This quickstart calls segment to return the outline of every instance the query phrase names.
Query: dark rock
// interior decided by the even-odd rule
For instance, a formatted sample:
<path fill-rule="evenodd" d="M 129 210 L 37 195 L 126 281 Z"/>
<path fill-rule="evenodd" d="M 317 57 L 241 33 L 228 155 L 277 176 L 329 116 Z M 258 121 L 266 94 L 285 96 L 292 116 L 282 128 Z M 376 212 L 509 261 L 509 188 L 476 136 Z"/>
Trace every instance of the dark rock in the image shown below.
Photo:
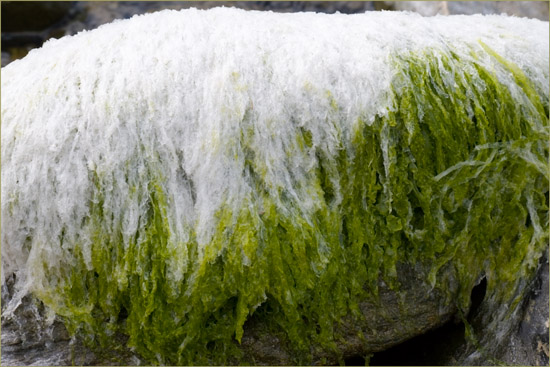
<path fill-rule="evenodd" d="M 2 33 L 7 32 L 18 32 L 41 31 L 46 29 L 56 24 L 68 16 L 70 10 L 73 6 L 73 2 L 66 1 L 56 2 L 44 1 L 24 2 L 6 1 L 1 3 L 2 17 L 1 15 L 2 28 Z"/>
<path fill-rule="evenodd" d="M 457 285 L 453 280 L 450 268 L 446 271 L 449 275 L 448 289 L 446 293 L 433 289 L 424 282 L 423 269 L 402 265 L 399 270 L 399 280 L 401 284 L 398 291 L 393 291 L 381 281 L 380 285 L 378 301 L 372 300 L 362 302 L 359 307 L 363 316 L 358 319 L 351 316 L 335 327 L 342 336 L 335 351 L 329 351 L 313 346 L 311 363 L 318 365 L 336 364 L 356 356 L 364 356 L 383 350 L 442 325 L 452 319 L 457 310 L 451 296 L 457 292 Z M 134 365 L 144 363 L 139 357 L 123 346 L 126 341 L 124 335 L 117 335 L 113 344 L 119 346 L 113 350 L 91 350 L 78 338 L 70 338 L 63 324 L 58 320 L 48 322 L 47 312 L 41 303 L 26 296 L 12 319 L 2 321 L 2 365 L 64 365 L 69 364 L 92 365 Z M 278 331 L 272 329 L 264 322 L 261 307 L 244 325 L 245 330 L 240 347 L 243 352 L 244 360 L 234 362 L 244 362 L 260 365 L 287 365 L 295 363 L 296 357 L 293 353 L 293 348 L 286 343 L 286 338 Z M 4 300 L 9 299 L 11 292 L 8 285 L 3 291 Z"/>
<path fill-rule="evenodd" d="M 30 32 L 15 32 L 11 33 L 2 33 L 2 47 L 6 48 L 9 47 L 18 47 L 22 45 L 30 45 L 34 47 L 39 47 L 43 44 L 44 40 L 42 33 Z"/>
<path fill-rule="evenodd" d="M 313 365 L 332 365 L 357 356 L 365 356 L 389 348 L 406 340 L 440 326 L 452 319 L 456 311 L 454 302 L 438 290 L 433 289 L 422 280 L 421 272 L 408 266 L 402 266 L 399 270 L 399 278 L 401 285 L 398 292 L 393 291 L 383 283 L 380 284 L 378 301 L 364 301 L 359 305 L 363 316 L 359 320 L 349 317 L 336 328 L 343 335 L 336 352 L 330 353 L 319 348 L 313 350 Z M 255 364 L 268 365 L 284 365 L 293 364 L 292 353 L 288 347 L 256 317 L 252 317 L 245 325 L 245 332 L 241 345 L 248 362 Z M 451 280 L 449 284 L 448 292 L 455 294 L 457 285 Z"/>
<path fill-rule="evenodd" d="M 9 52 L 6 52 L 2 51 L 1 56 L 1 66 L 3 67 L 10 63 L 11 61 L 11 57 Z"/>
<path fill-rule="evenodd" d="M 53 37 L 58 38 L 66 34 L 63 31 L 61 34 L 55 30 L 61 28 L 71 17 L 74 10 L 74 2 L 15 2 L 10 1 L 1 3 L 2 15 L 2 33 L 1 37 L 2 43 L 2 67 L 12 61 L 23 57 L 33 48 L 41 47 L 46 40 Z"/>
<path fill-rule="evenodd" d="M 546 256 L 539 270 L 539 274 L 533 285 L 530 296 L 525 304 L 522 318 L 517 330 L 512 335 L 508 343 L 500 348 L 497 358 L 503 361 L 507 364 L 539 366 L 549 366 L 549 270 L 548 261 Z"/>

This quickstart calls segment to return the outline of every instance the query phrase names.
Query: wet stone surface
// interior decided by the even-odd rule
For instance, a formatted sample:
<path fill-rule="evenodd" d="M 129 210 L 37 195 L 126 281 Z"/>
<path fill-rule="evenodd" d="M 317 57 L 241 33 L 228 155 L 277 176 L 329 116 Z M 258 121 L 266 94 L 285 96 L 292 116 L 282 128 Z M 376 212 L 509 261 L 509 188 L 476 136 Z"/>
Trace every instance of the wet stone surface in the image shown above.
<path fill-rule="evenodd" d="M 469 353 L 463 325 L 458 319 L 454 305 L 446 302 L 445 297 L 428 289 L 411 268 L 401 267 L 402 293 L 395 293 L 381 283 L 379 304 L 371 301 L 362 303 L 361 308 L 364 318 L 360 323 L 351 319 L 341 325 L 347 340 L 339 345 L 341 355 L 330 355 L 320 350 L 316 352 L 315 365 L 333 365 L 344 361 L 348 365 L 364 364 L 366 356 L 373 365 L 471 365 L 465 362 Z M 14 318 L 2 321 L 2 365 L 137 365 L 148 364 L 125 347 L 119 347 L 114 350 L 92 350 L 80 339 L 70 337 L 62 322 L 55 320 L 49 323 L 43 304 L 25 296 Z M 518 328 L 497 351 L 495 359 L 488 360 L 480 356 L 477 364 L 488 365 L 501 364 L 548 366 L 548 262 L 543 262 L 524 309 Z M 254 316 L 246 324 L 241 347 L 248 363 L 259 365 L 287 365 L 293 363 L 292 355 L 279 336 L 267 328 L 260 317 Z M 125 336 L 119 335 L 113 338 L 113 345 L 125 345 Z M 3 299 L 9 297 L 9 290 L 4 286 Z M 363 331 L 363 337 L 359 337 L 359 330 Z"/>
<path fill-rule="evenodd" d="M 366 301 L 360 304 L 363 317 L 359 322 L 355 318 L 350 318 L 339 325 L 340 330 L 345 337 L 338 345 L 339 353 L 328 353 L 320 349 L 313 351 L 315 365 L 330 365 L 337 364 L 345 360 L 354 361 L 354 357 L 368 355 L 386 349 L 444 324 L 453 318 L 457 308 L 441 293 L 431 290 L 416 269 L 403 265 L 400 269 L 401 288 L 399 292 L 392 291 L 381 281 L 380 286 L 380 302 Z M 49 319 L 42 304 L 27 296 L 22 301 L 13 318 L 2 322 L 2 365 L 136 365 L 146 363 L 124 346 L 126 337 L 119 335 L 114 337 L 113 346 L 119 346 L 113 350 L 99 350 L 87 347 L 79 337 L 71 338 L 62 323 L 57 319 Z M 262 320 L 260 308 L 256 313 L 244 326 L 245 332 L 240 347 L 243 352 L 245 362 L 258 365 L 292 365 L 294 361 L 290 346 L 282 342 L 278 334 L 269 329 Z M 9 299 L 11 291 L 9 282 L 3 290 L 3 299 Z M 457 284 L 449 284 L 449 290 L 455 288 Z"/>

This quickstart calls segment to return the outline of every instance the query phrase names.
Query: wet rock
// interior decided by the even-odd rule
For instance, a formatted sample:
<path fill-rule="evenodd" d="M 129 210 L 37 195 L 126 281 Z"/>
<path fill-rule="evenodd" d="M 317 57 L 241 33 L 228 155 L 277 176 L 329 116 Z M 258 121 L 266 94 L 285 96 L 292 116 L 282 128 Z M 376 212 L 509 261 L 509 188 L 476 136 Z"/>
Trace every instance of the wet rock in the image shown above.
<path fill-rule="evenodd" d="M 549 271 L 547 256 L 541 266 L 537 280 L 534 283 L 530 296 L 525 305 L 521 321 L 516 331 L 511 337 L 508 343 L 501 348 L 497 357 L 507 364 L 539 366 L 548 366 L 549 362 Z"/>
<path fill-rule="evenodd" d="M 472 357 L 472 349 L 464 335 L 464 325 L 457 322 L 458 318 L 453 300 L 437 290 L 433 290 L 424 282 L 421 270 L 402 265 L 399 271 L 401 286 L 397 293 L 381 282 L 379 302 L 365 301 L 360 306 L 363 317 L 360 321 L 350 317 L 337 327 L 344 337 L 337 345 L 337 350 L 331 353 L 319 348 L 313 351 L 314 358 L 311 363 L 317 365 L 331 365 L 346 361 L 364 361 L 364 357 L 374 356 L 372 363 L 402 365 L 407 360 L 420 364 L 449 365 L 494 365 L 498 363 L 510 365 L 548 365 L 548 264 L 546 260 L 541 267 L 517 329 L 510 335 L 509 342 L 499 348 L 494 358 L 482 354 Z M 25 297 L 14 318 L 9 320 L 2 319 L 2 365 L 139 365 L 147 363 L 125 346 L 126 336 L 116 335 L 113 342 L 117 347 L 112 350 L 90 349 L 79 337 L 71 338 L 61 321 L 57 319 L 49 322 L 43 305 L 29 297 Z M 248 363 L 259 365 L 285 365 L 294 364 L 292 348 L 286 344 L 284 335 L 268 327 L 261 317 L 265 311 L 261 306 L 244 326 L 245 332 L 240 346 L 245 359 L 233 363 Z M 447 270 L 450 294 L 457 292 L 452 272 Z M 3 305 L 10 295 L 4 288 L 3 295 Z M 411 357 L 393 356 L 406 353 Z M 397 347 L 381 354 L 376 353 Z"/>
<path fill-rule="evenodd" d="M 358 319 L 350 316 L 336 328 L 344 337 L 338 342 L 335 351 L 328 351 L 314 346 L 312 363 L 316 365 L 332 365 L 357 356 L 364 356 L 383 350 L 442 325 L 452 319 L 456 311 L 453 300 L 438 290 L 434 290 L 424 281 L 423 268 L 402 265 L 399 269 L 399 280 L 401 284 L 398 291 L 393 291 L 381 281 L 378 301 L 364 301 L 359 305 L 362 316 Z M 12 319 L 2 321 L 2 365 L 136 365 L 146 363 L 124 346 L 126 341 L 124 335 L 115 335 L 113 345 L 118 346 L 112 350 L 103 350 L 89 349 L 79 337 L 71 338 L 60 320 L 49 321 L 43 304 L 26 296 Z M 263 317 L 266 311 L 260 307 L 245 325 L 241 348 L 245 359 L 234 363 L 243 362 L 259 365 L 287 365 L 295 363 L 292 346 L 286 344 L 285 337 L 267 325 Z M 453 294 L 458 290 L 450 267 L 447 271 L 449 282 L 447 291 Z M 4 301 L 9 299 L 11 290 L 5 287 L 3 294 Z"/>
<path fill-rule="evenodd" d="M 126 348 L 116 347 L 112 350 L 100 351 L 93 351 L 84 344 L 83 340 L 76 337 L 71 338 L 63 323 L 60 319 L 48 315 L 42 303 L 26 295 L 22 300 L 21 304 L 16 310 L 12 318 L 7 319 L 3 316 L 1 327 L 1 365 L 8 365 L 118 365 L 122 364 L 129 365 L 138 365 L 142 362 Z M 5 305 L 10 298 L 12 290 L 9 283 L 2 291 L 2 304 Z M 125 341 L 123 336 L 118 335 L 114 337 L 113 344 L 117 346 L 124 345 Z"/>
<path fill-rule="evenodd" d="M 356 357 L 360 358 L 391 347 L 442 325 L 452 319 L 456 312 L 454 301 L 438 290 L 434 290 L 423 280 L 422 271 L 408 266 L 401 266 L 399 270 L 400 289 L 396 293 L 381 281 L 378 301 L 365 301 L 360 304 L 361 318 L 348 317 L 336 328 L 343 336 L 337 346 L 337 350 L 331 352 L 314 347 L 312 363 L 316 365 L 333 365 Z M 285 365 L 294 364 L 291 349 L 282 342 L 280 338 L 266 327 L 258 317 L 252 317 L 246 324 L 241 347 L 248 363 L 264 365 Z M 448 269 L 449 280 L 448 291 L 452 294 L 457 291 L 457 285 L 452 279 L 452 271 Z"/>
<path fill-rule="evenodd" d="M 379 302 L 363 301 L 360 308 L 363 317 L 358 320 L 350 317 L 337 326 L 344 337 L 337 344 L 336 351 L 328 351 L 314 347 L 313 364 L 332 364 L 355 356 L 376 353 L 443 324 L 455 316 L 455 304 L 452 296 L 457 292 L 452 270 L 447 269 L 448 285 L 445 294 L 429 286 L 422 280 L 426 278 L 425 270 L 403 266 L 399 272 L 401 285 L 398 291 L 394 291 L 381 282 Z M 2 364 L 137 364 L 141 361 L 128 350 L 94 352 L 84 346 L 79 338 L 71 339 L 59 320 L 51 320 L 41 304 L 27 297 L 13 320 L 2 320 Z M 525 315 L 510 351 L 520 347 L 512 355 L 515 361 L 525 361 L 538 363 L 548 357 L 548 338 L 544 339 L 544 329 L 539 325 L 546 325 L 547 337 L 548 313 L 544 314 L 541 308 L 548 306 L 548 295 L 541 295 L 536 287 L 526 308 Z M 293 364 L 292 346 L 286 345 L 283 337 L 264 323 L 260 310 L 245 326 L 245 332 L 241 346 L 247 362 L 255 364 Z M 533 358 L 529 355 L 519 358 L 522 348 L 529 348 L 537 353 Z M 114 336 L 113 345 L 124 345 L 124 336 Z M 548 289 L 548 275 L 545 284 L 541 289 Z M 8 289 L 5 297 L 10 297 Z"/>
<path fill-rule="evenodd" d="M 328 1 L 295 2 L 289 1 L 260 1 L 256 2 L 240 1 L 231 1 L 223 2 L 211 1 L 191 2 L 187 1 L 179 2 L 164 1 L 147 2 L 2 2 L 2 50 L 10 56 L 2 58 L 2 66 L 25 55 L 32 48 L 39 47 L 49 38 L 57 38 L 67 35 L 73 35 L 83 30 L 90 30 L 116 19 L 126 19 L 138 14 L 148 13 L 165 9 L 179 10 L 192 7 L 206 9 L 218 6 L 235 7 L 253 10 L 268 10 L 282 12 L 308 11 L 330 13 L 339 12 L 348 14 L 374 10 L 404 10 L 417 12 L 425 16 L 457 14 L 496 14 L 505 13 L 511 15 L 548 20 L 549 9 L 547 2 L 520 1 L 504 2 L 493 1 L 485 2 L 445 1 L 381 1 L 377 2 L 367 1 L 344 1 L 340 2 Z M 26 52 L 14 53 L 7 47 L 25 48 Z"/>

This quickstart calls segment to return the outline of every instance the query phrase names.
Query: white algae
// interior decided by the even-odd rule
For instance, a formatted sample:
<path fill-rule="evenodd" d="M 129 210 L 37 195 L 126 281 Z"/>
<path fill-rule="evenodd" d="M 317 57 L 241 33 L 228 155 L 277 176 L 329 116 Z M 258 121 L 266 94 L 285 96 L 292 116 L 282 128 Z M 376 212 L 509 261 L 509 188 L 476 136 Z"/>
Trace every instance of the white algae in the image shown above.
<path fill-rule="evenodd" d="M 471 289 L 482 276 L 487 277 L 486 325 L 492 338 L 480 340 L 479 353 L 490 353 L 486 340 L 496 343 L 509 333 L 502 320 L 512 319 L 548 242 L 549 39 L 547 22 L 499 16 L 457 16 L 426 18 L 406 13 L 369 13 L 357 15 L 281 14 L 218 8 L 210 10 L 164 11 L 106 25 L 95 30 L 49 42 L 2 69 L 1 95 L 2 141 L 2 285 L 15 276 L 14 295 L 2 311 L 8 319 L 26 294 L 37 298 L 73 332 L 103 346 L 116 331 L 129 336 L 128 345 L 150 361 L 160 363 L 218 363 L 238 354 L 234 340 L 241 341 L 244 322 L 259 306 L 269 304 L 273 310 L 272 327 L 282 330 L 295 347 L 297 361 L 307 361 L 311 342 L 330 350 L 338 336 L 332 325 L 348 314 L 358 317 L 357 302 L 366 297 L 375 297 L 380 276 L 398 292 L 396 264 L 403 262 L 428 264 L 431 270 L 426 276 L 434 287 L 446 289 L 437 272 L 448 263 L 455 267 L 460 291 L 451 301 L 466 313 Z"/>

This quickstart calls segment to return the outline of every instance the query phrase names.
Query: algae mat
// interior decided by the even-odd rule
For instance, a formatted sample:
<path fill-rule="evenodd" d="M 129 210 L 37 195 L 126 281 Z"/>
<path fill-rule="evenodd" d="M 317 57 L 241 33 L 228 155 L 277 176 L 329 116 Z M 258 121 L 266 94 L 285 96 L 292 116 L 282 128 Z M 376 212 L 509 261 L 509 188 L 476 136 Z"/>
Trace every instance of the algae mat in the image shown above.
<path fill-rule="evenodd" d="M 426 18 L 406 13 L 369 13 L 358 15 L 280 14 L 219 8 L 211 10 L 165 11 L 112 23 L 92 31 L 52 41 L 2 69 L 2 284 L 15 278 L 15 293 L 2 312 L 8 319 L 26 294 L 36 298 L 75 335 L 105 349 L 117 332 L 128 336 L 127 345 L 153 364 L 218 364 L 241 359 L 239 346 L 245 321 L 262 308 L 261 321 L 288 341 L 296 363 L 310 363 L 314 347 L 337 353 L 338 324 L 346 318 L 362 318 L 358 303 L 366 299 L 377 301 L 380 280 L 399 294 L 398 264 L 421 265 L 428 269 L 423 276 L 432 289 L 445 293 L 463 315 L 469 310 L 471 290 L 481 277 L 487 278 L 487 296 L 484 301 L 486 336 L 470 335 L 480 351 L 504 339 L 546 247 L 548 239 L 549 44 L 547 22 L 498 16 L 461 16 Z M 440 269 L 454 268 L 457 292 L 450 292 Z"/>

